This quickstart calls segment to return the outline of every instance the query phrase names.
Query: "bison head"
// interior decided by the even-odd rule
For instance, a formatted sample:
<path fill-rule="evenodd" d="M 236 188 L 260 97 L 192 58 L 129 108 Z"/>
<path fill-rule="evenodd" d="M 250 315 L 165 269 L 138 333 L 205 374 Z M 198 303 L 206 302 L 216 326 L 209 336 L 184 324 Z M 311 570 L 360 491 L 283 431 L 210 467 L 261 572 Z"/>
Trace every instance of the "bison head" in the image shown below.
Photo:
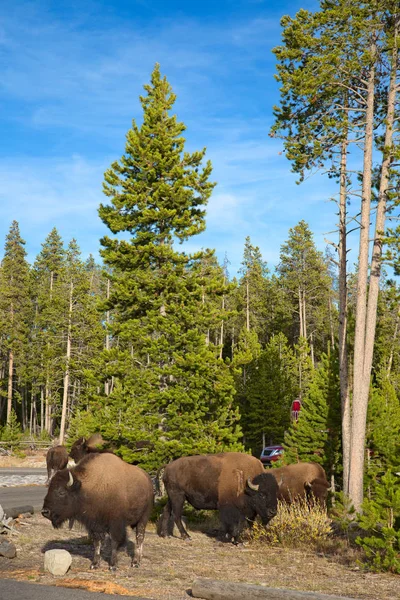
<path fill-rule="evenodd" d="M 268 473 L 263 473 L 256 476 L 252 481 L 248 478 L 245 492 L 248 499 L 248 505 L 252 510 L 254 515 L 259 515 L 264 525 L 265 525 L 277 514 L 277 504 L 278 486 L 274 477 Z"/>
<path fill-rule="evenodd" d="M 59 528 L 66 521 L 74 517 L 78 502 L 79 504 L 78 493 L 82 483 L 74 476 L 71 471 L 65 469 L 56 473 L 50 483 L 48 491 L 46 495 L 41 513 L 46 518 L 50 520 L 54 528 Z"/>
<path fill-rule="evenodd" d="M 81 460 L 87 455 L 88 451 L 88 443 L 84 437 L 82 437 L 75 441 L 70 450 L 69 455 L 77 464 Z"/>
<path fill-rule="evenodd" d="M 328 493 L 330 488 L 329 484 L 325 479 L 321 478 L 315 478 L 310 482 L 306 482 L 304 485 L 306 492 L 307 499 L 312 502 L 314 501 L 318 504 L 325 506 L 327 501 Z"/>

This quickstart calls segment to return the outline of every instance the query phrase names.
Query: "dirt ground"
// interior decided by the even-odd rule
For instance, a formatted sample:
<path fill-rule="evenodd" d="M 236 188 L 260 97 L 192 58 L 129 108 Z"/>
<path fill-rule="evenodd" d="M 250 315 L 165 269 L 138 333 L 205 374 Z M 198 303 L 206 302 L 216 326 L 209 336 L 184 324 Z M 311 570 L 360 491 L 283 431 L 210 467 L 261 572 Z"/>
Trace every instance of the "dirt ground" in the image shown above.
<path fill-rule="evenodd" d="M 124 595 L 136 595 L 157 600 L 176 600 L 186 598 L 193 581 L 198 577 L 208 577 L 220 580 L 261 584 L 272 587 L 321 592 L 371 600 L 391 600 L 400 599 L 400 578 L 394 575 L 366 573 L 357 568 L 338 563 L 334 557 L 301 550 L 297 551 L 268 547 L 264 545 L 242 545 L 238 547 L 220 543 L 214 538 L 189 526 L 193 540 L 189 542 L 177 538 L 161 539 L 156 534 L 154 524 L 149 525 L 146 535 L 142 565 L 138 568 L 130 568 L 130 556 L 132 552 L 132 540 L 119 553 L 119 569 L 115 575 L 108 571 L 109 545 L 107 541 L 102 552 L 102 562 L 99 570 L 91 571 L 90 566 L 93 548 L 84 531 L 76 526 L 71 532 L 66 526 L 59 530 L 52 529 L 51 524 L 39 514 L 18 523 L 19 535 L 13 535 L 17 548 L 17 557 L 12 560 L 0 557 L 0 576 L 45 584 L 69 586 Z M 73 557 L 71 569 L 64 578 L 54 577 L 43 571 L 43 552 L 55 548 L 67 549 Z M 132 532 L 128 534 L 133 539 Z"/>
<path fill-rule="evenodd" d="M 16 457 L 15 455 L 4 456 L 0 455 L 0 468 L 5 467 L 30 468 L 46 468 L 46 451 L 33 451 L 26 449 L 23 454 L 27 455 L 23 458 Z"/>

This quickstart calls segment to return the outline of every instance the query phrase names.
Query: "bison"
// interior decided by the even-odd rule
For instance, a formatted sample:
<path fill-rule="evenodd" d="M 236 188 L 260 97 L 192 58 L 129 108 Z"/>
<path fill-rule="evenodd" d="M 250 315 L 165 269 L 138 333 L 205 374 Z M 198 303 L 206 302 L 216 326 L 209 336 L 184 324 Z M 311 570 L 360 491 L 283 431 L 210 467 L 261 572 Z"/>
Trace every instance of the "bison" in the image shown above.
<path fill-rule="evenodd" d="M 71 469 L 66 469 L 55 474 L 51 482 L 43 504 L 42 515 L 50 520 L 54 528 L 59 528 L 65 521 L 73 519 L 78 521 L 86 528 L 94 543 L 94 557 L 91 565 L 93 569 L 99 567 L 101 544 L 107 533 L 111 538 L 111 551 L 110 570 L 116 570 L 118 548 L 126 541 L 126 528 L 129 524 L 132 529 L 136 528 L 136 547 L 131 565 L 139 566 L 141 560 L 145 530 L 153 505 L 153 489 L 150 477 L 139 467 L 128 464 L 114 454 L 99 453 L 89 455 L 80 461 L 78 465 Z"/>
<path fill-rule="evenodd" d="M 76 464 L 85 457 L 89 454 L 94 453 L 111 453 L 110 450 L 98 448 L 103 445 L 104 441 L 100 433 L 95 433 L 88 438 L 82 437 L 75 441 L 71 447 L 69 454 L 70 457 L 74 460 Z"/>
<path fill-rule="evenodd" d="M 48 478 L 46 483 L 49 484 L 52 477 L 56 472 L 63 469 L 67 466 L 68 462 L 68 453 L 66 448 L 62 445 L 58 445 L 49 449 L 46 455 L 46 461 Z"/>
<path fill-rule="evenodd" d="M 246 454 L 233 452 L 210 455 L 199 455 L 179 458 L 166 466 L 163 476 L 163 480 L 168 495 L 168 499 L 160 523 L 160 536 L 164 537 L 172 533 L 169 528 L 172 515 L 183 539 L 191 539 L 181 521 L 185 499 L 196 509 L 218 510 L 223 530 L 224 540 L 236 543 L 246 520 L 252 522 L 258 514 L 265 525 L 276 515 L 278 486 L 273 476 L 265 472 L 263 465 L 258 459 Z"/>
<path fill-rule="evenodd" d="M 325 507 L 328 493 L 330 487 L 324 470 L 322 466 L 316 463 L 309 463 L 301 462 L 277 468 L 272 468 L 269 472 L 275 477 L 279 487 L 279 491 L 278 498 L 290 504 L 296 497 L 306 498 L 310 502 L 314 501 Z"/>

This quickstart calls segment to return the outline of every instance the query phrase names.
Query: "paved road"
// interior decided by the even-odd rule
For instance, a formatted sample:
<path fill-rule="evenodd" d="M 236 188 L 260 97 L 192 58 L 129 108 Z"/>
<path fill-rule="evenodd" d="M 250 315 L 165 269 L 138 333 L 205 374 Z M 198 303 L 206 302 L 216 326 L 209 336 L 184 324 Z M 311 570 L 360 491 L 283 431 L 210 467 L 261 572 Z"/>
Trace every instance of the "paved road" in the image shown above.
<path fill-rule="evenodd" d="M 26 485 L 28 486 L 6 487 L 0 487 L 0 504 L 4 509 L 27 505 L 34 506 L 35 512 L 40 510 L 47 491 L 47 487 L 42 485 Z M 2 476 L 7 477 L 15 475 L 19 476 L 36 475 L 42 476 L 48 474 L 45 468 L 11 468 L 0 468 L 0 483 Z"/>
<path fill-rule="evenodd" d="M 32 505 L 36 512 L 40 511 L 43 504 L 43 500 L 47 492 L 47 486 L 20 486 L 18 487 L 0 488 L 0 504 L 6 512 L 10 508 L 27 505 Z"/>
<path fill-rule="evenodd" d="M 74 589 L 70 589 L 52 586 L 47 586 L 16 581 L 9 579 L 0 579 L 0 599 L 3 600 L 116 600 L 116 596 L 102 593 L 88 592 L 84 590 Z M 140 598 L 135 595 L 135 600 L 147 600 L 144 598 Z M 127 599 L 131 596 L 125 596 Z"/>
<path fill-rule="evenodd" d="M 6 467 L 2 467 L 0 470 L 0 476 L 19 475 L 23 476 L 26 475 L 47 475 L 47 470 L 44 468 L 24 468 Z"/>

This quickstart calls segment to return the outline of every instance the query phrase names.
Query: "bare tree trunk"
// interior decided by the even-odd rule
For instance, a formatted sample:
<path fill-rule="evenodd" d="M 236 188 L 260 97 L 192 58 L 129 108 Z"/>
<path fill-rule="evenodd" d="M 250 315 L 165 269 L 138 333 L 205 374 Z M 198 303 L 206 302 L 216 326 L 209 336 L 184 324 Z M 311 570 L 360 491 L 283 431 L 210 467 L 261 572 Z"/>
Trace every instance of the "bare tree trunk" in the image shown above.
<path fill-rule="evenodd" d="M 32 392 L 31 399 L 30 413 L 29 426 L 29 434 L 31 438 L 33 431 L 33 419 L 34 413 L 33 409 L 34 405 L 34 395 Z"/>
<path fill-rule="evenodd" d="M 250 330 L 250 315 L 249 296 L 249 280 L 248 273 L 247 271 L 246 280 L 246 328 L 249 333 Z"/>
<path fill-rule="evenodd" d="M 398 39 L 399 15 L 396 19 L 394 40 L 391 61 L 391 69 L 388 93 L 385 136 L 379 190 L 371 264 L 366 322 L 365 345 L 364 367 L 362 381 L 362 401 L 367 407 L 368 401 L 376 329 L 377 310 L 381 269 L 382 248 L 385 225 L 390 172 L 390 167 L 393 160 L 393 132 L 394 128 L 397 85 L 398 55 L 397 41 Z"/>
<path fill-rule="evenodd" d="M 368 271 L 369 238 L 372 180 L 372 162 L 373 140 L 375 79 L 375 66 L 373 65 L 369 72 L 366 105 L 366 122 L 364 144 L 364 153 L 363 176 L 361 208 L 361 222 L 358 267 L 355 338 L 354 347 L 354 368 L 351 439 L 349 483 L 349 494 L 356 511 L 360 511 L 363 498 L 364 446 L 365 441 L 367 404 L 362 395 L 363 387 L 364 361 Z M 373 46 L 372 55 L 376 55 L 376 50 Z"/>
<path fill-rule="evenodd" d="M 388 361 L 387 372 L 387 373 L 388 378 L 391 372 L 391 371 L 393 360 L 395 344 L 398 334 L 399 325 L 400 321 L 400 306 L 397 313 L 397 315 L 395 325 L 394 333 L 393 333 L 391 349 Z"/>
<path fill-rule="evenodd" d="M 63 396 L 62 407 L 62 412 L 60 430 L 60 438 L 59 443 L 62 444 L 64 443 L 66 420 L 67 409 L 68 399 L 68 394 L 70 375 L 70 367 L 71 345 L 72 314 L 73 287 L 73 283 L 71 280 L 70 287 L 69 312 L 68 321 L 67 341 L 66 358 L 66 364 L 64 378 Z"/>
<path fill-rule="evenodd" d="M 310 355 L 313 368 L 315 368 L 315 364 L 314 349 L 313 333 L 311 333 L 310 336 Z"/>
<path fill-rule="evenodd" d="M 13 375 L 14 357 L 13 350 L 9 350 L 9 358 L 8 381 L 7 404 L 7 424 L 10 424 L 10 419 L 12 406 L 13 386 Z"/>
<path fill-rule="evenodd" d="M 107 351 L 110 349 L 110 338 L 108 330 L 108 327 L 110 323 L 110 312 L 108 309 L 106 312 L 106 330 L 105 347 Z M 108 396 L 110 392 L 110 382 L 107 380 L 104 385 L 105 387 L 105 395 Z M 108 301 L 110 294 L 110 281 L 111 280 L 107 279 L 107 288 L 106 297 Z"/>
<path fill-rule="evenodd" d="M 220 351 L 219 358 L 222 359 L 223 357 L 224 334 L 224 322 L 222 319 L 221 323 L 220 336 Z M 222 311 L 224 311 L 225 307 L 225 298 L 223 295 L 222 300 Z"/>
<path fill-rule="evenodd" d="M 347 146 L 348 144 L 347 139 L 342 143 L 341 154 L 340 180 L 339 223 L 339 371 L 341 403 L 342 443 L 343 467 L 343 491 L 347 496 L 349 489 L 349 475 L 350 453 L 351 427 L 351 412 L 349 390 L 347 334 L 348 304 L 347 275 L 347 156 Z"/>
<path fill-rule="evenodd" d="M 40 432 L 43 433 L 45 427 L 44 420 L 44 393 L 43 388 L 41 385 L 40 392 Z"/>
<path fill-rule="evenodd" d="M 328 301 L 328 308 L 329 318 L 330 330 L 331 342 L 331 346 L 334 351 L 335 348 L 335 339 L 333 323 L 332 310 L 332 301 L 330 293 L 329 292 Z"/>
<path fill-rule="evenodd" d="M 303 336 L 307 341 L 307 331 L 306 312 L 306 302 L 305 291 L 303 288 L 302 293 L 302 300 L 303 320 Z"/>
<path fill-rule="evenodd" d="M 302 295 L 300 287 L 298 291 L 299 311 L 299 338 L 304 337 L 303 320 L 302 300 Z"/>

